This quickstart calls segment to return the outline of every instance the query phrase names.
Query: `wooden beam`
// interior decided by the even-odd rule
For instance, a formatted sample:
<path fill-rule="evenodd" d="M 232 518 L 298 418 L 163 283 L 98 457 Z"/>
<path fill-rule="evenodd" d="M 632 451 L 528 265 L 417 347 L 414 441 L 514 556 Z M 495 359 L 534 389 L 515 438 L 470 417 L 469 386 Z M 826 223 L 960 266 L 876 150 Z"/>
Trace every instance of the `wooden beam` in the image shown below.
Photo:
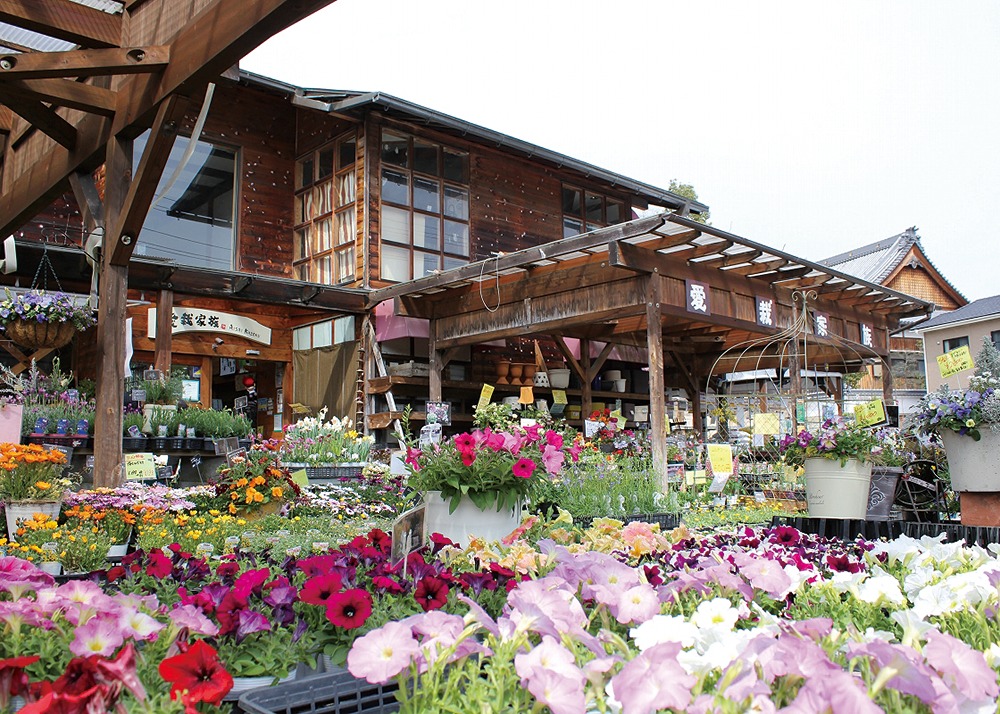
<path fill-rule="evenodd" d="M 16 26 L 69 42 L 87 47 L 114 47 L 120 44 L 122 21 L 121 15 L 107 13 L 70 0 L 0 0 L 0 20 Z"/>
<path fill-rule="evenodd" d="M 665 400 L 665 383 L 662 332 L 662 281 L 658 275 L 654 274 L 646 279 L 646 343 L 649 362 L 650 426 L 650 433 L 656 435 L 651 439 L 652 447 L 652 462 L 653 472 L 659 481 L 660 491 L 666 493 L 669 489 L 667 478 L 667 466 L 666 443 L 663 437 L 667 432 Z"/>
<path fill-rule="evenodd" d="M 158 370 L 164 375 L 169 376 L 172 362 L 173 310 L 174 300 L 174 294 L 172 290 L 159 290 L 156 306 L 156 335 L 154 355 L 154 369 Z"/>
<path fill-rule="evenodd" d="M 97 335 L 98 375 L 95 426 L 94 457 L 94 487 L 111 487 L 119 485 L 124 479 L 122 471 L 122 429 L 123 385 L 125 361 L 125 338 L 128 267 L 111 264 L 109 251 L 104 250 L 102 254 Z M 128 190 L 132 164 L 132 140 L 113 137 L 108 142 L 106 164 L 105 205 L 108 223 L 115 223 Z"/>
<path fill-rule="evenodd" d="M 40 101 L 11 92 L 6 94 L 4 101 L 12 110 L 24 119 L 32 126 L 43 132 L 64 147 L 68 149 L 74 149 L 77 139 L 77 132 L 75 127 L 54 110 Z M 16 146 L 18 140 L 17 136 L 12 144 Z"/>
<path fill-rule="evenodd" d="M 170 48 L 166 46 L 149 46 L 144 47 L 80 50 L 73 50 L 61 52 L 42 52 L 30 54 L 12 54 L 0 55 L 0 82 L 43 78 L 78 77 L 113 74 L 117 75 L 156 72 L 169 64 Z"/>
<path fill-rule="evenodd" d="M 127 130 L 133 137 L 139 133 L 142 121 L 152 119 L 149 115 L 160 102 L 184 84 L 196 85 L 213 79 L 271 36 L 327 5 L 334 0 L 243 0 L 238 3 L 215 1 L 182 28 L 170 46 L 172 55 L 182 59 L 170 63 L 161 75 L 138 75 L 126 79 L 118 89 L 120 106 L 113 126 L 103 117 L 88 115 L 77 124 L 78 138 L 76 148 L 71 152 L 58 145 L 42 155 L 21 175 L 7 177 L 6 182 L 11 188 L 0 197 L 0 234 L 6 235 L 45 208 L 60 192 L 66 178 L 72 171 L 95 169 L 103 160 L 103 150 L 113 128 L 116 134 Z"/>
<path fill-rule="evenodd" d="M 69 182 L 82 215 L 84 224 L 89 231 L 98 226 L 104 226 L 104 205 L 99 194 L 92 172 L 74 172 L 69 175 Z"/>
<path fill-rule="evenodd" d="M 113 115 L 116 107 L 117 97 L 116 93 L 108 89 L 66 79 L 34 79 L 32 80 L 17 80 L 4 85 L 5 91 L 12 90 L 33 99 L 49 102 L 56 105 L 109 116 Z"/>
<path fill-rule="evenodd" d="M 173 95 L 160 106 L 138 167 L 133 177 L 116 225 L 105 237 L 105 251 L 109 253 L 111 264 L 122 266 L 128 265 L 163 171 L 176 138 L 177 124 L 183 116 L 187 101 L 177 95 Z"/>

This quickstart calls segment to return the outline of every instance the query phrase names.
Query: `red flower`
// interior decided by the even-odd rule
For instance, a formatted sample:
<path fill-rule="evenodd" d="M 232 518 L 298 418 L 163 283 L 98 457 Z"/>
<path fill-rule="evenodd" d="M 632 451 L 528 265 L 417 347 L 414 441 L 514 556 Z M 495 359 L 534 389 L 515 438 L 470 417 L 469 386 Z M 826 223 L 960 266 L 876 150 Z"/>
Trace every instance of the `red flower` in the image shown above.
<path fill-rule="evenodd" d="M 298 560 L 296 564 L 306 577 L 310 577 L 329 573 L 331 569 L 337 565 L 337 556 L 326 554 Z"/>
<path fill-rule="evenodd" d="M 216 570 L 216 574 L 221 578 L 231 577 L 239 573 L 240 567 L 238 563 L 231 561 L 224 562 L 219 565 Z"/>
<path fill-rule="evenodd" d="M 146 701 L 146 691 L 136 671 L 136 652 L 134 643 L 130 642 L 121 649 L 114 660 L 102 659 L 97 662 L 97 675 L 105 684 L 122 683 L 140 701 Z"/>
<path fill-rule="evenodd" d="M 536 465 L 534 461 L 528 458 L 520 458 L 513 466 L 513 472 L 515 476 L 526 479 L 530 478 L 536 467 Z"/>
<path fill-rule="evenodd" d="M 443 607 L 446 602 L 449 591 L 449 586 L 443 579 L 428 575 L 419 580 L 414 591 L 414 597 L 424 611 L 434 610 Z"/>
<path fill-rule="evenodd" d="M 145 571 L 147 575 L 157 579 L 163 579 L 170 575 L 173 569 L 171 560 L 157 548 L 149 553 L 149 561 Z"/>
<path fill-rule="evenodd" d="M 403 586 L 388 576 L 374 576 L 372 579 L 372 585 L 380 591 L 397 594 L 403 591 Z"/>
<path fill-rule="evenodd" d="M 109 569 L 106 574 L 107 582 L 112 583 L 126 574 L 126 571 L 124 567 L 120 565 L 116 565 Z"/>
<path fill-rule="evenodd" d="M 303 602 L 316 605 L 327 605 L 333 594 L 339 592 L 342 587 L 342 581 L 339 575 L 332 573 L 324 575 L 318 575 L 307 580 L 299 592 L 299 599 Z"/>
<path fill-rule="evenodd" d="M 347 591 L 336 593 L 327 601 L 326 617 L 334 625 L 348 629 L 356 629 L 365 623 L 372 612 L 372 600 L 368 592 L 362 589 L 355 588 Z"/>
<path fill-rule="evenodd" d="M 36 701 L 21 708 L 19 712 L 25 714 L 83 714 L 93 711 L 109 711 L 108 704 L 110 704 L 109 689 L 104 685 L 96 685 L 78 694 L 71 694 L 52 691 Z"/>
<path fill-rule="evenodd" d="M 464 433 L 454 437 L 454 444 L 457 450 L 463 454 L 473 452 L 475 448 L 476 444 L 474 437 L 468 433 Z"/>
<path fill-rule="evenodd" d="M 61 676 L 53 682 L 51 689 L 56 693 L 70 695 L 77 695 L 92 689 L 98 682 L 98 657 L 92 655 L 85 657 L 76 657 L 68 663 L 65 670 Z"/>
<path fill-rule="evenodd" d="M 373 547 L 386 554 L 391 551 L 391 536 L 377 527 L 368 532 L 368 537 L 370 540 Z"/>
<path fill-rule="evenodd" d="M 249 570 L 241 574 L 234 583 L 233 589 L 234 593 L 243 598 L 247 598 L 252 593 L 261 593 L 265 582 L 270 578 L 270 568 L 260 568 L 262 569 Z"/>
<path fill-rule="evenodd" d="M 18 696 L 28 688 L 28 677 L 24 669 L 39 660 L 40 656 L 22 656 L 0 660 L 0 700 L 6 701 L 8 696 Z"/>
<path fill-rule="evenodd" d="M 453 546 L 457 545 L 454 541 L 439 533 L 432 533 L 429 537 L 432 544 L 432 554 L 435 554 L 443 548 L 447 546 Z"/>
<path fill-rule="evenodd" d="M 467 452 L 460 452 L 461 460 L 465 467 L 471 467 L 476 459 L 476 455 L 472 450 Z"/>
<path fill-rule="evenodd" d="M 233 688 L 233 678 L 219 661 L 217 651 L 202 640 L 196 640 L 185 653 L 164 659 L 159 666 L 159 672 L 162 678 L 171 684 L 171 697 L 176 700 L 181 692 L 188 692 L 184 698 L 185 706 L 189 703 L 205 702 L 218 706 L 226 694 Z"/>

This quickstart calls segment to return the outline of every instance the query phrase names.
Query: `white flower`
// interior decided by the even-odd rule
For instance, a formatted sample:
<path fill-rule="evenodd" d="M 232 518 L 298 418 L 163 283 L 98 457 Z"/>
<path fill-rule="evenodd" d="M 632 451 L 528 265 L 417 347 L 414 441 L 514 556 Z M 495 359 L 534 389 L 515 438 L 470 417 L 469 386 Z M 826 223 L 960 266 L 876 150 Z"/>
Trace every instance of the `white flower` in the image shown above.
<path fill-rule="evenodd" d="M 890 575 L 883 574 L 874 577 L 870 577 L 858 585 L 856 589 L 856 597 L 861 601 L 876 605 L 883 605 L 887 603 L 898 606 L 906 605 L 906 599 L 901 590 L 898 581 Z"/>
<path fill-rule="evenodd" d="M 630 634 L 641 652 L 653 646 L 666 642 L 677 642 L 686 648 L 693 646 L 698 636 L 698 631 L 695 625 L 686 621 L 682 616 L 656 615 L 640 625 L 630 629 Z"/>
<path fill-rule="evenodd" d="M 1000 644 L 992 643 L 988 649 L 984 652 L 988 665 L 994 669 L 1000 669 Z"/>
<path fill-rule="evenodd" d="M 927 622 L 913 610 L 899 610 L 890 613 L 890 618 L 902 627 L 903 631 L 903 635 L 901 640 L 902 644 L 911 647 L 915 647 L 923 638 L 924 633 L 934 628 L 933 624 Z"/>
<path fill-rule="evenodd" d="M 718 597 L 711 600 L 700 603 L 691 618 L 691 623 L 700 629 L 719 629 L 730 632 L 739 618 L 739 611 L 725 598 Z"/>

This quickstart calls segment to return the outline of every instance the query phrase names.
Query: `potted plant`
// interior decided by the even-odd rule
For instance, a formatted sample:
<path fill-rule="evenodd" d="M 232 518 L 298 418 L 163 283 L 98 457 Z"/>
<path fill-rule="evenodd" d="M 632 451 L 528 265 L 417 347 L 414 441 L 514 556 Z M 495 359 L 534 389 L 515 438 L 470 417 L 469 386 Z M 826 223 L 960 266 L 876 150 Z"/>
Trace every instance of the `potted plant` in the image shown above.
<path fill-rule="evenodd" d="M 175 411 L 183 393 L 183 369 L 150 378 L 134 379 L 130 385 L 132 390 L 142 390 L 144 394 L 144 405 L 143 409 L 146 420 L 143 426 L 143 433 L 158 436 L 150 420 L 153 408 L 158 406 L 161 411 Z"/>
<path fill-rule="evenodd" d="M 358 478 L 369 457 L 374 437 L 360 434 L 355 429 L 351 419 L 333 417 L 326 422 L 327 407 L 323 407 L 316 417 L 305 417 L 285 429 L 280 449 L 282 461 L 290 466 L 305 467 L 310 478 Z"/>
<path fill-rule="evenodd" d="M 35 513 L 45 513 L 53 517 L 58 515 L 65 491 L 71 486 L 71 480 L 61 477 L 66 461 L 64 453 L 55 449 L 47 449 L 39 445 L 2 443 L 0 447 L 0 499 L 4 503 L 9 534 L 13 537 L 18 519 L 29 518 Z"/>
<path fill-rule="evenodd" d="M 460 434 L 442 443 L 416 448 L 412 444 L 408 447 L 405 461 L 409 474 L 407 486 L 422 493 L 426 507 L 425 521 L 428 533 L 438 532 L 453 540 L 468 545 L 473 534 L 493 541 L 506 535 L 519 525 L 523 502 L 542 494 L 550 478 L 560 473 L 567 456 L 576 462 L 582 449 L 578 444 L 568 445 L 560 433 L 533 426 L 524 428 L 512 427 L 508 430 L 476 429 L 469 433 Z"/>
<path fill-rule="evenodd" d="M 945 385 L 923 397 L 912 422 L 917 432 L 942 440 L 947 454 L 955 491 L 1000 491 L 1000 414 L 1000 353 L 989 338 L 984 338 L 983 346 L 975 360 L 976 367 L 967 389 L 954 390 Z"/>
<path fill-rule="evenodd" d="M 228 463 L 218 469 L 216 478 L 213 484 L 219 510 L 224 510 L 231 514 L 252 515 L 256 517 L 276 512 L 288 501 L 299 495 L 301 489 L 292 481 L 289 471 L 279 462 L 278 443 L 272 439 L 255 444 L 244 453 L 231 454 L 227 457 Z"/>
<path fill-rule="evenodd" d="M 837 419 L 827 419 L 815 433 L 803 429 L 796 435 L 788 435 L 779 443 L 779 450 L 785 463 L 795 467 L 803 467 L 805 471 L 807 498 L 810 516 L 823 517 L 865 519 L 871 480 L 871 454 L 878 441 L 872 431 Z"/>
<path fill-rule="evenodd" d="M 80 302 L 65 293 L 33 289 L 13 294 L 9 288 L 5 288 L 6 298 L 0 302 L 0 326 L 15 343 L 31 349 L 58 348 L 70 343 L 77 331 L 83 331 L 97 323 L 96 314 L 88 302 Z"/>
<path fill-rule="evenodd" d="M 123 424 L 123 450 L 128 451 L 140 451 L 145 448 L 146 438 L 142 431 L 145 420 L 143 412 L 135 408 L 128 407 L 123 412 L 122 418 Z"/>

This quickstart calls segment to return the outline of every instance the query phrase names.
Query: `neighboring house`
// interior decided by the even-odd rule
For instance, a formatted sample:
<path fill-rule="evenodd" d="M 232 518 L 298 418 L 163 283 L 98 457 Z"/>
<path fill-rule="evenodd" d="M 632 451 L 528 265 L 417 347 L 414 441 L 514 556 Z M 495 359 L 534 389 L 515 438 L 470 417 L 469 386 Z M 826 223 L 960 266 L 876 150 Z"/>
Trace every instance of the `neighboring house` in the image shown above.
<path fill-rule="evenodd" d="M 979 299 L 953 311 L 935 315 L 915 329 L 921 333 L 926 366 L 926 381 L 928 391 L 933 391 L 945 384 L 955 387 L 966 384 L 970 372 L 965 371 L 947 378 L 942 377 L 936 357 L 966 345 L 974 359 L 979 352 L 985 339 L 989 339 L 996 345 L 1000 346 L 1000 295 Z"/>
<path fill-rule="evenodd" d="M 900 234 L 818 261 L 822 264 L 869 281 L 935 304 L 938 310 L 954 310 L 968 304 L 968 300 L 941 274 L 924 252 L 916 227 L 910 227 Z M 890 335 L 890 365 L 893 389 L 900 401 L 901 412 L 906 413 L 908 405 L 903 402 L 915 402 L 926 390 L 923 346 L 919 335 L 910 328 Z M 866 368 L 855 388 L 860 397 L 876 396 L 882 393 L 884 364 L 869 364 Z"/>

